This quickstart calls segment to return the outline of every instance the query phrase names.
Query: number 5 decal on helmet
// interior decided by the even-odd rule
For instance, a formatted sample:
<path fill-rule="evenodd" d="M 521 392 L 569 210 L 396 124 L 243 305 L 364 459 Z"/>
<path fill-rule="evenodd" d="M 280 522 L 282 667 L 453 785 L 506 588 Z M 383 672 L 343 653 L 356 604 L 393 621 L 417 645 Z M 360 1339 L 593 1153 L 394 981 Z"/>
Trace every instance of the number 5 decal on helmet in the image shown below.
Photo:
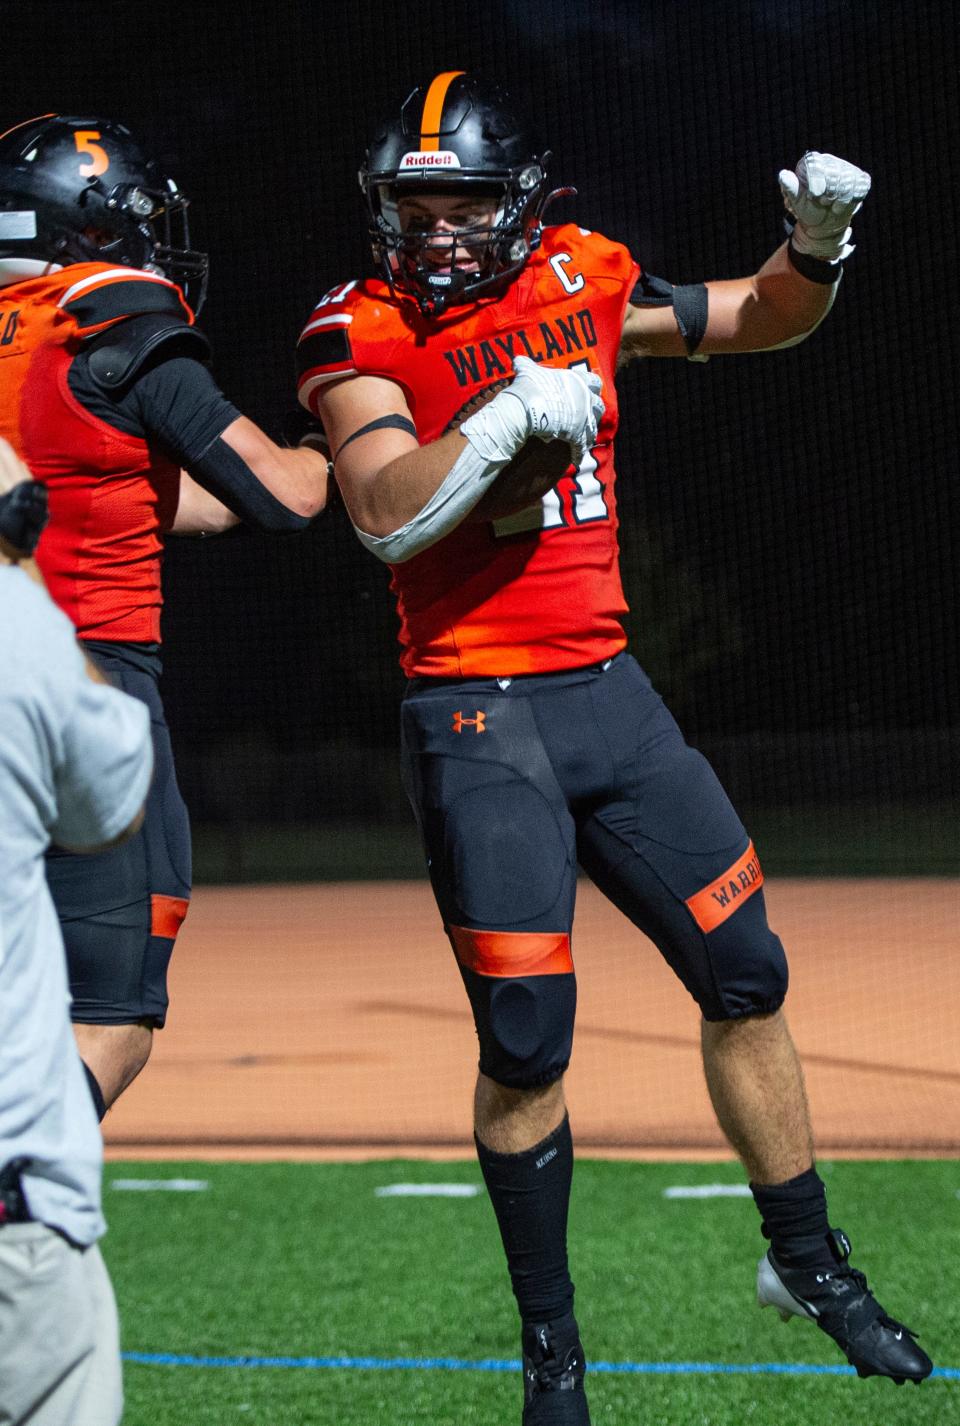
<path fill-rule="evenodd" d="M 90 160 L 89 164 L 81 164 L 78 169 L 81 176 L 90 178 L 98 176 L 106 172 L 110 165 L 108 156 L 102 146 L 94 141 L 100 139 L 101 135 L 99 130 L 84 130 L 79 129 L 73 131 L 73 138 L 78 154 L 87 154 Z"/>
<path fill-rule="evenodd" d="M 60 264 L 100 262 L 115 266 L 127 266 L 164 276 L 179 285 L 195 313 L 200 310 L 206 286 L 207 256 L 191 248 L 186 196 L 153 158 L 149 157 L 122 123 L 88 114 L 78 116 L 47 114 L 19 125 L 0 136 L 0 214 L 7 212 L 15 219 L 0 225 L 0 258 Z"/>

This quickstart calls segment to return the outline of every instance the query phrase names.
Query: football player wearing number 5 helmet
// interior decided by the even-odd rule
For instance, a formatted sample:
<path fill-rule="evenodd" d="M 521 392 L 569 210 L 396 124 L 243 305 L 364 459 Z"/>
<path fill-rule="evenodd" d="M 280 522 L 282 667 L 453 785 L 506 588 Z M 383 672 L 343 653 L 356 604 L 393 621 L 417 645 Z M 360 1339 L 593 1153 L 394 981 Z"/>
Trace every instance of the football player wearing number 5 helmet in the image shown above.
<path fill-rule="evenodd" d="M 296 530 L 306 526 L 326 502 L 327 462 L 317 451 L 280 449 L 224 397 L 207 367 L 208 343 L 194 322 L 206 287 L 207 258 L 191 247 L 185 195 L 123 125 L 103 118 L 50 114 L 20 124 L 0 137 L 0 430 L 47 492 L 50 516 L 35 554 L 51 595 L 72 621 L 89 656 L 113 681 L 151 707 L 156 768 L 143 829 L 121 848 L 93 856 L 54 853 L 46 868 L 67 946 L 75 1031 L 100 1117 L 142 1067 L 167 1010 L 166 967 L 190 897 L 190 847 L 187 814 L 176 783 L 158 688 L 163 533 L 217 533 L 241 519 L 265 529 Z"/>
<path fill-rule="evenodd" d="M 809 152 L 779 179 L 794 230 L 755 274 L 734 280 L 677 286 L 646 273 L 625 245 L 571 223 L 547 227 L 549 154 L 531 142 L 509 99 L 495 86 L 453 70 L 412 91 L 395 118 L 376 131 L 360 172 L 378 278 L 341 282 L 321 300 L 300 337 L 300 401 L 323 422 L 346 507 L 364 545 L 392 566 L 408 685 L 402 716 L 406 782 L 422 835 L 437 905 L 473 1010 L 481 1054 L 475 1100 L 475 1137 L 521 1317 L 525 1426 L 557 1426 L 590 1421 L 565 1235 L 573 1159 L 562 1081 L 572 1049 L 576 991 L 570 939 L 578 865 L 659 948 L 700 1008 L 705 1073 L 720 1124 L 745 1166 L 771 1247 L 759 1265 L 759 1302 L 819 1323 L 861 1373 L 920 1381 L 932 1368 L 910 1331 L 887 1316 L 849 1259 L 849 1241 L 829 1223 L 823 1184 L 816 1171 L 801 1069 L 781 1010 L 787 983 L 785 953 L 767 923 L 761 865 L 749 836 L 706 760 L 689 746 L 625 644 L 613 456 L 618 411 L 617 368 L 636 357 L 700 357 L 774 349 L 804 340 L 830 310 L 850 247 L 850 222 L 870 188 L 867 173 L 834 156 Z M 560 442 L 569 464 L 551 476 L 545 453 Z"/>

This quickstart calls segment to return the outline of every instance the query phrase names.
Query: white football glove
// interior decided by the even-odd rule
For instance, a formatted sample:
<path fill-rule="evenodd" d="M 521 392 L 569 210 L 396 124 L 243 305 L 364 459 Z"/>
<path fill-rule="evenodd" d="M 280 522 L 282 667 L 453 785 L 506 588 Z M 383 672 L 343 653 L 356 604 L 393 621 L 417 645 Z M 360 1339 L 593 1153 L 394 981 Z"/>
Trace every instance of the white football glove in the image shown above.
<path fill-rule="evenodd" d="M 601 396 L 602 382 L 599 376 L 582 368 L 553 368 L 523 357 L 514 360 L 515 377 L 512 383 L 460 426 L 461 431 L 487 461 L 510 460 L 532 435 L 546 442 L 556 439 L 566 440 L 572 448 L 571 459 L 577 466 L 595 441 L 599 424 L 605 409 Z"/>
<path fill-rule="evenodd" d="M 829 154 L 807 151 L 797 165 L 795 171 L 783 170 L 778 175 L 785 206 L 797 221 L 791 241 L 797 251 L 827 262 L 836 262 L 852 254 L 850 222 L 870 190 L 870 175 L 849 162 Z"/>

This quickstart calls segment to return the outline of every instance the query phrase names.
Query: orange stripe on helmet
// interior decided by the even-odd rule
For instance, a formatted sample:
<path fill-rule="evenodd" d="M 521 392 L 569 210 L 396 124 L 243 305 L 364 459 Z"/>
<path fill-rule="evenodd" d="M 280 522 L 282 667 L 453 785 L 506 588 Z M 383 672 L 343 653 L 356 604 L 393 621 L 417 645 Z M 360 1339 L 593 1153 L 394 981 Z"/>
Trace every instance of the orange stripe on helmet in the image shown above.
<path fill-rule="evenodd" d="M 714 881 L 687 899 L 685 903 L 702 931 L 709 933 L 725 921 L 751 896 L 762 886 L 764 877 L 753 845 L 751 841 L 745 853 Z"/>
<path fill-rule="evenodd" d="M 477 974 L 499 978 L 510 978 L 538 975 L 558 975 L 573 972 L 569 933 L 527 933 L 483 931 L 451 925 L 448 929 L 459 963 Z"/>
<path fill-rule="evenodd" d="M 449 71 L 437 75 L 430 84 L 425 98 L 421 122 L 420 151 L 438 151 L 440 146 L 439 139 L 443 107 L 450 85 L 454 79 L 460 76 L 465 71 Z"/>
<path fill-rule="evenodd" d="M 151 935 L 171 939 L 175 939 L 189 907 L 189 900 L 160 894 L 152 894 L 151 899 Z"/>
<path fill-rule="evenodd" d="M 0 133 L 0 140 L 2 140 L 19 129 L 48 118 L 59 117 L 56 113 L 52 113 L 42 114 L 16 124 L 12 126 L 2 133 Z"/>

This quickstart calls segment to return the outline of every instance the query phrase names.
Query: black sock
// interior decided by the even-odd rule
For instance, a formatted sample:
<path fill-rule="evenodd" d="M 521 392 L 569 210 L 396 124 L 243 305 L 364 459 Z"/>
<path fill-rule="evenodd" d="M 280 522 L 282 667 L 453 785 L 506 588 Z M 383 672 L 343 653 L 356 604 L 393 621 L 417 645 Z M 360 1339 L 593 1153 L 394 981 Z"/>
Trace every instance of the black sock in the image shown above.
<path fill-rule="evenodd" d="M 828 1242 L 829 1227 L 824 1183 L 812 1166 L 810 1169 L 783 1184 L 770 1186 L 751 1184 L 753 1195 L 763 1221 L 762 1232 L 770 1240 L 774 1255 L 785 1267 L 814 1267 L 824 1264 L 836 1264 Z"/>
<path fill-rule="evenodd" d="M 480 1165 L 499 1225 L 515 1295 L 523 1322 L 548 1323 L 572 1311 L 574 1288 L 569 1273 L 566 1244 L 567 1218 L 573 1166 L 573 1151 L 568 1116 L 548 1137 L 531 1149 L 517 1154 L 499 1154 L 476 1141 Z"/>
<path fill-rule="evenodd" d="M 98 1081 L 86 1063 L 82 1061 L 83 1068 L 86 1076 L 89 1090 L 97 1114 L 98 1120 L 102 1122 L 107 1110 L 107 1108 L 101 1088 Z"/>

